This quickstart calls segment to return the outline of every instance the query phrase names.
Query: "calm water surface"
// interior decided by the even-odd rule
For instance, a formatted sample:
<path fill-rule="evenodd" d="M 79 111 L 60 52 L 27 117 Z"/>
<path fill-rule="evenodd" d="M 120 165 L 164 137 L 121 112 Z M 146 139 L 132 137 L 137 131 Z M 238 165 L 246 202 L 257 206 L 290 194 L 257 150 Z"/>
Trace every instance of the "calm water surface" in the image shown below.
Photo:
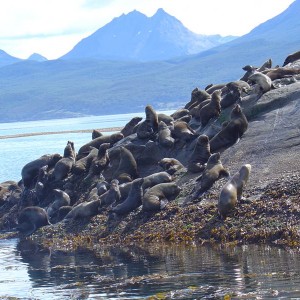
<path fill-rule="evenodd" d="M 0 139 L 0 182 L 11 180 L 19 181 L 21 178 L 21 170 L 24 165 L 29 162 L 36 159 L 45 154 L 49 154 L 58 153 L 62 155 L 68 140 L 73 141 L 77 152 L 82 145 L 83 145 L 91 140 L 91 133 L 63 133 L 65 134 L 42 135 L 4 139 Z M 145 112 L 137 113 L 113 115 L 74 118 L 50 120 L 24 122 L 4 123 L 0 123 L 0 136 L 21 134 L 24 133 L 49 132 L 54 132 L 74 130 L 97 129 L 103 128 L 122 127 L 135 116 L 145 117 Z M 163 113 L 170 114 L 174 111 L 165 111 Z M 113 132 L 102 132 L 105 134 L 110 134 Z"/>
<path fill-rule="evenodd" d="M 48 249 L 41 249 L 30 240 L 21 242 L 16 240 L 0 240 L 0 297 L 15 297 L 23 299 L 143 299 L 156 295 L 160 299 L 223 299 L 228 294 L 234 299 L 300 299 L 300 253 L 285 251 L 281 249 L 264 246 L 246 246 L 227 249 L 216 249 L 209 247 L 202 247 L 183 248 L 179 246 L 160 246 L 143 249 L 134 247 L 121 249 L 91 251 L 83 250 L 72 253 L 52 252 Z"/>

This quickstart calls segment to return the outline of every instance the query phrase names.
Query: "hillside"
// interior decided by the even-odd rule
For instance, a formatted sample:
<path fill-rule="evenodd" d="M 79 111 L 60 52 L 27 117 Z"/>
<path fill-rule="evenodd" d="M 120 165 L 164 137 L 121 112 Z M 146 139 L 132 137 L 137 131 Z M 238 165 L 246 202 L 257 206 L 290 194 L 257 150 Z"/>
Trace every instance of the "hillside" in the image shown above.
<path fill-rule="evenodd" d="M 249 34 L 222 45 L 195 55 L 186 56 L 172 60 L 143 63 L 123 61 L 121 62 L 105 60 L 66 60 L 62 59 L 42 62 L 24 61 L 0 68 L 0 101 L 3 108 L 0 113 L 0 122 L 72 117 L 88 115 L 96 115 L 133 112 L 139 112 L 150 102 L 155 109 L 174 109 L 190 99 L 191 91 L 196 87 L 203 88 L 211 83 L 225 83 L 240 78 L 243 74 L 242 67 L 249 64 L 260 67 L 270 57 L 273 61 L 273 65 L 282 65 L 287 54 L 300 50 L 300 29 L 298 16 L 300 12 L 300 0 L 296 0 L 286 11 L 252 30 Z"/>

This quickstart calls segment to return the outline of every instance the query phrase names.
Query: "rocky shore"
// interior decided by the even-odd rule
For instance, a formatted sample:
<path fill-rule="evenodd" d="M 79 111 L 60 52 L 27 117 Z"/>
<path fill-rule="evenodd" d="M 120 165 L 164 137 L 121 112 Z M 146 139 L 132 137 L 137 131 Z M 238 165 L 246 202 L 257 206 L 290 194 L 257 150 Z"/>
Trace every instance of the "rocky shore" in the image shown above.
<path fill-rule="evenodd" d="M 77 149 L 75 144 L 74 160 L 70 169 L 62 178 L 58 178 L 54 166 L 46 168 L 44 177 L 40 174 L 30 177 L 29 184 L 10 182 L 0 184 L 0 222 L 1 238 L 19 236 L 33 239 L 42 245 L 54 249 L 67 251 L 80 247 L 96 248 L 105 246 L 157 243 L 182 243 L 188 245 L 196 245 L 205 243 L 227 245 L 263 243 L 286 247 L 298 248 L 300 244 L 300 220 L 299 187 L 300 165 L 299 161 L 300 139 L 300 76 L 296 74 L 287 77 L 284 71 L 280 71 L 277 79 L 272 77 L 270 88 L 263 90 L 259 82 L 245 80 L 241 83 L 223 84 L 217 88 L 222 90 L 221 103 L 225 97 L 233 97 L 234 101 L 214 115 L 204 125 L 205 116 L 194 108 L 206 100 L 211 104 L 211 97 L 200 100 L 196 98 L 204 91 L 208 93 L 209 87 L 205 90 L 195 89 L 191 94 L 191 99 L 184 108 L 180 108 L 177 112 L 186 112 L 181 116 L 157 116 L 159 120 L 164 120 L 170 132 L 169 139 L 163 143 L 159 136 L 162 129 L 158 129 L 151 123 L 152 119 L 146 108 L 144 120 L 136 120 L 137 124 L 133 126 L 126 125 L 118 131 L 123 135 L 116 141 L 108 140 L 101 144 L 109 143 L 108 148 L 97 162 L 97 171 L 91 171 L 90 166 L 76 173 L 74 167 L 79 160 L 92 155 L 92 147 L 100 152 L 101 145 L 96 144 L 96 140 L 84 148 Z M 221 191 L 230 179 L 222 176 L 213 182 L 212 186 L 195 198 L 191 197 L 198 189 L 207 167 L 206 163 L 196 162 L 200 169 L 195 172 L 194 161 L 191 169 L 191 158 L 199 136 L 207 135 L 210 141 L 227 126 L 238 103 L 247 119 L 248 126 L 235 142 L 218 150 L 223 167 L 232 175 L 236 174 L 244 164 L 251 164 L 251 172 L 248 180 L 242 191 L 242 197 L 228 215 L 224 219 L 220 214 L 218 206 Z M 107 181 L 107 190 L 113 190 L 113 179 L 119 180 L 114 192 L 119 189 L 121 200 L 128 199 L 128 194 L 122 198 L 122 192 L 129 183 L 163 171 L 168 172 L 172 177 L 171 181 L 180 187 L 180 192 L 173 197 L 160 199 L 160 209 L 146 210 L 144 203 L 147 189 L 143 190 L 142 198 L 136 207 L 123 214 L 116 207 L 122 203 L 117 196 L 111 202 L 102 196 L 99 186 Z M 55 200 L 53 192 L 56 188 L 65 192 L 70 196 L 70 210 L 86 203 L 94 203 L 98 207 L 93 213 L 75 218 L 60 218 L 57 210 L 50 219 L 52 225 L 43 226 L 28 237 L 12 230 L 17 226 L 21 210 L 28 206 L 44 208 L 48 213 Z M 129 161 L 133 160 L 137 167 L 137 174 L 119 172 L 123 148 L 129 149 Z M 173 158 L 181 164 L 174 168 L 163 168 L 160 163 L 163 158 Z M 264 74 L 281 68 L 274 68 L 266 63 L 259 68 L 252 68 L 252 74 L 258 72 Z M 180 122 L 185 122 L 189 131 L 189 137 L 176 133 L 176 125 Z M 291 69 L 300 71 L 300 60 L 291 62 L 284 67 L 287 71 Z M 125 171 L 133 166 L 126 163 Z M 74 157 L 65 153 L 64 158 Z M 238 97 L 231 96 L 238 92 Z M 99 170 L 105 160 L 105 165 Z"/>

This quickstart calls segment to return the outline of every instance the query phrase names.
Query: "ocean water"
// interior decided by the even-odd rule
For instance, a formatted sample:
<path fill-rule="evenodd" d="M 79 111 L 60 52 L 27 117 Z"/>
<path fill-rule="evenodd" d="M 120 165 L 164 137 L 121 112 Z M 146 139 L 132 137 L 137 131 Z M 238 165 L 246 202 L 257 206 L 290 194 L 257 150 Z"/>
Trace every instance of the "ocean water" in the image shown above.
<path fill-rule="evenodd" d="M 65 133 L 61 134 L 55 134 L 31 136 L 0 139 L 0 183 L 9 180 L 19 181 L 21 178 L 21 170 L 24 165 L 31 161 L 36 159 L 45 154 L 49 154 L 58 153 L 62 155 L 65 147 L 68 141 L 73 141 L 75 146 L 76 152 L 83 145 L 91 140 L 91 133 Z M 145 117 L 145 112 L 138 113 L 111 115 L 61 119 L 36 121 L 5 123 L 0 123 L 0 136 L 15 135 L 19 134 L 45 132 L 55 132 L 75 130 L 88 130 L 117 127 L 122 127 L 135 116 Z M 162 111 L 162 113 L 170 114 L 174 111 Z M 108 132 L 102 131 L 103 134 L 110 134 L 113 132 Z"/>

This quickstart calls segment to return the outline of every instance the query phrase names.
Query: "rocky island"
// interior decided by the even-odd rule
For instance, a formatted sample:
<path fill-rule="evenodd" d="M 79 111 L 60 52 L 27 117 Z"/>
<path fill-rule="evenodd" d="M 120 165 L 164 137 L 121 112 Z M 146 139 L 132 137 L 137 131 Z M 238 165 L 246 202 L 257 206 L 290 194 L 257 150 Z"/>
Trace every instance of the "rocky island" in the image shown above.
<path fill-rule="evenodd" d="M 270 58 L 260 67 L 242 66 L 245 74 L 237 81 L 209 85 L 203 89 L 196 88 L 192 91 L 190 100 L 170 116 L 157 113 L 151 105 L 145 106 L 145 119 L 135 117 L 118 132 L 105 136 L 95 129 L 89 143 L 78 148 L 72 141 L 67 141 L 63 157 L 59 154 L 47 154 L 23 165 L 21 182 L 6 181 L 0 184 L 0 229 L 2 238 L 19 236 L 36 240 L 42 245 L 62 250 L 68 250 L 80 247 L 93 247 L 164 242 L 191 244 L 202 244 L 206 243 L 228 245 L 265 243 L 296 248 L 300 245 L 299 164 L 300 136 L 300 52 L 288 55 L 282 67 L 273 66 Z"/>

